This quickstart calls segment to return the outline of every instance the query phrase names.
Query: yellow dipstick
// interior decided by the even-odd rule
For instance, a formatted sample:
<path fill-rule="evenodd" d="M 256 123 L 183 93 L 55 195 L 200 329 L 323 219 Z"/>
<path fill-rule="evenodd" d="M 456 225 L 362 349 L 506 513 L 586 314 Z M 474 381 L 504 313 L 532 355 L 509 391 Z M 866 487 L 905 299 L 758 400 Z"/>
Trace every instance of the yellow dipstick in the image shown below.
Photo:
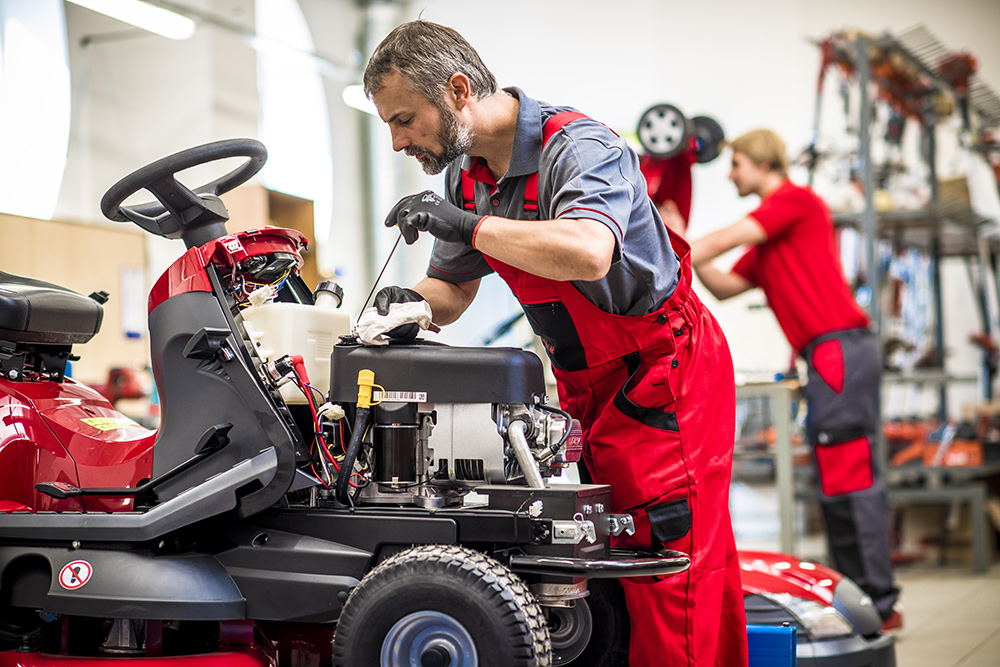
<path fill-rule="evenodd" d="M 382 386 L 374 383 L 374 372 L 368 369 L 361 369 L 358 374 L 358 399 L 357 404 L 358 408 L 368 408 L 381 402 L 381 400 L 372 403 L 372 392 L 373 388 L 378 388 L 384 397 L 385 391 Z"/>

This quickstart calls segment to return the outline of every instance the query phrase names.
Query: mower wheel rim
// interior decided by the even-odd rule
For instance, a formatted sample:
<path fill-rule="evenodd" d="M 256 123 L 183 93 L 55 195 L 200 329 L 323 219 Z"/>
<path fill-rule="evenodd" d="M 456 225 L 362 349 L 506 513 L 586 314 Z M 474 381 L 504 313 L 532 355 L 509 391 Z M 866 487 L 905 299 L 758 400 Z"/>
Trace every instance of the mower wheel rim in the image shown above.
<path fill-rule="evenodd" d="M 593 629 L 593 619 L 588 603 L 583 600 L 579 600 L 570 608 L 552 607 L 548 613 L 548 619 L 555 665 L 571 662 L 581 655 L 588 645 Z"/>
<path fill-rule="evenodd" d="M 380 667 L 392 667 L 401 665 L 455 667 L 478 667 L 478 656 L 473 638 L 466 628 L 455 617 L 436 611 L 418 611 L 409 614 L 398 620 L 390 629 L 383 641 L 380 657 Z"/>

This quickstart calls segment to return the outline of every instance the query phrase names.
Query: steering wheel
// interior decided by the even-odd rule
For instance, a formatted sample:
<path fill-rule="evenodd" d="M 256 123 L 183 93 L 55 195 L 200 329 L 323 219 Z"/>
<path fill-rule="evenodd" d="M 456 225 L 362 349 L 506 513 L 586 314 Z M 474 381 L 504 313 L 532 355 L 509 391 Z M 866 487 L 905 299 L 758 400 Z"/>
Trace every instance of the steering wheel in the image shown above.
<path fill-rule="evenodd" d="M 244 138 L 218 141 L 190 148 L 160 159 L 133 172 L 116 183 L 106 192 L 101 201 L 101 212 L 110 220 L 120 222 L 131 221 L 150 233 L 169 238 L 182 238 L 189 249 L 226 235 L 225 222 L 228 218 L 228 212 L 218 196 L 230 191 L 248 180 L 260 170 L 266 161 L 267 153 L 263 144 L 253 139 Z M 232 157 L 248 157 L 244 164 L 224 176 L 192 190 L 178 181 L 174 176 L 180 171 L 211 162 Z M 124 200 L 143 189 L 148 190 L 158 201 L 132 206 L 122 206 Z"/>

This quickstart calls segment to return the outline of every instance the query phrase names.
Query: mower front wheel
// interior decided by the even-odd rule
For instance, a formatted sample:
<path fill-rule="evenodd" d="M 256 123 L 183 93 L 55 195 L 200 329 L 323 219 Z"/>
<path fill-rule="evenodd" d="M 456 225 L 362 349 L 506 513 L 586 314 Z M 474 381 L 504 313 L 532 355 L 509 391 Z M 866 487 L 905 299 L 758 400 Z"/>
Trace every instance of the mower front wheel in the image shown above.
<path fill-rule="evenodd" d="M 482 553 L 454 545 L 428 545 L 408 549 L 385 560 L 363 578 L 346 602 L 335 632 L 333 655 L 333 665 L 377 665 L 381 667 L 446 665 L 453 667 L 546 667 L 552 664 L 550 637 L 542 610 L 524 583 L 506 567 Z"/>

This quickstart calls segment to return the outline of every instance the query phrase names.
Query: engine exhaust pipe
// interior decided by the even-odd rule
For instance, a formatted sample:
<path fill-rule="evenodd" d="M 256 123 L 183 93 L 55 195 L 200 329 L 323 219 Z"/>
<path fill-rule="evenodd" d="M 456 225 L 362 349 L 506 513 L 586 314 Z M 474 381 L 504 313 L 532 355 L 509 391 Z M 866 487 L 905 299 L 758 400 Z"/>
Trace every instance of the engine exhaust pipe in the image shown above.
<path fill-rule="evenodd" d="M 517 420 L 508 425 L 507 434 L 519 465 L 524 473 L 526 483 L 529 488 L 545 488 L 545 484 L 526 438 L 526 426 L 523 421 Z"/>

